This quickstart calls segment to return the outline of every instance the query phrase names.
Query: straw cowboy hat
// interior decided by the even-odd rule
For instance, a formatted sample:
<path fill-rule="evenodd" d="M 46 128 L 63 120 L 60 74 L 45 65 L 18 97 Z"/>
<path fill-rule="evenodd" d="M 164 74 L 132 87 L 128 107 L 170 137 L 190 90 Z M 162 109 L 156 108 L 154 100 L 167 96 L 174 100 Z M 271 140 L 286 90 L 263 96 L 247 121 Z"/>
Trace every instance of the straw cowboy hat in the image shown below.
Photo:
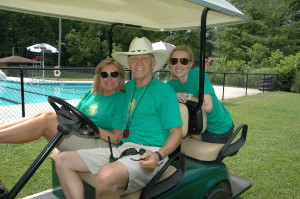
<path fill-rule="evenodd" d="M 130 44 L 128 52 L 118 52 L 112 53 L 112 57 L 125 67 L 129 68 L 128 61 L 128 56 L 130 55 L 134 55 L 151 54 L 154 56 L 156 63 L 155 67 L 153 71 L 153 72 L 161 69 L 166 63 L 169 57 L 169 53 L 165 50 L 153 50 L 151 42 L 145 37 L 140 38 L 136 37 L 135 37 Z"/>

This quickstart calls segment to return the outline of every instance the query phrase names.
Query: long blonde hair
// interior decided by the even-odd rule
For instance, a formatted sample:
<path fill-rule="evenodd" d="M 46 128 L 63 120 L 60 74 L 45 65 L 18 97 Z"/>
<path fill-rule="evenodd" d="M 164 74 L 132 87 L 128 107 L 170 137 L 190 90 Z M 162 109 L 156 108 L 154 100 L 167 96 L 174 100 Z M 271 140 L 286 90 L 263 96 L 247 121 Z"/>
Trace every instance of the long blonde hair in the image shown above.
<path fill-rule="evenodd" d="M 103 93 L 103 89 L 101 85 L 99 75 L 100 77 L 100 73 L 105 66 L 112 64 L 116 66 L 118 70 L 119 74 L 119 78 L 118 76 L 119 81 L 119 85 L 117 89 L 117 92 L 121 92 L 125 91 L 124 87 L 125 83 L 125 70 L 117 61 L 112 58 L 107 58 L 103 60 L 96 66 L 95 73 L 92 90 L 92 93 L 98 92 L 96 93 Z"/>

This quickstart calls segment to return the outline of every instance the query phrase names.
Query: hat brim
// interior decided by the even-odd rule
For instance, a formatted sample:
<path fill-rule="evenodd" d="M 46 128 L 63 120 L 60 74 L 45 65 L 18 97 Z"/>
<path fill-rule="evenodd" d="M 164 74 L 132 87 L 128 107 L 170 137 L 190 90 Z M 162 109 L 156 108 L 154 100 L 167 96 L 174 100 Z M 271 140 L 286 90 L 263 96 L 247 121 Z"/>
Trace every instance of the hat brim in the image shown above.
<path fill-rule="evenodd" d="M 128 61 L 128 56 L 132 55 L 151 54 L 154 56 L 156 63 L 155 67 L 153 71 L 154 72 L 159 70 L 166 64 L 169 57 L 169 53 L 165 50 L 153 50 L 153 51 L 135 52 L 118 52 L 112 53 L 112 57 L 120 63 L 123 67 L 128 68 L 129 68 Z"/>

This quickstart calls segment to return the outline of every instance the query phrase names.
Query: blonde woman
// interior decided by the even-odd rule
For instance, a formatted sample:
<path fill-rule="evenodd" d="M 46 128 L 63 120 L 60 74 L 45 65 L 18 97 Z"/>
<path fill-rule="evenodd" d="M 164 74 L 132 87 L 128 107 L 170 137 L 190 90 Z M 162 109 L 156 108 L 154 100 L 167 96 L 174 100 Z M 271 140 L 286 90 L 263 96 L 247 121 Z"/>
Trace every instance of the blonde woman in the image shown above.
<path fill-rule="evenodd" d="M 179 103 L 185 103 L 189 100 L 193 101 L 198 102 L 199 84 L 199 67 L 193 68 L 194 60 L 193 53 L 190 47 L 182 45 L 184 46 L 178 46 L 174 48 L 170 55 L 169 62 L 171 70 L 172 76 L 172 80 L 166 82 L 173 87 L 177 95 Z M 202 107 L 207 114 L 207 126 L 206 131 L 202 133 L 200 137 L 196 136 L 192 137 L 196 139 L 201 139 L 202 141 L 216 143 L 225 143 L 230 137 L 233 131 L 234 126 L 231 115 L 223 105 L 219 101 L 216 95 L 213 87 L 209 78 L 205 72 L 204 77 L 204 101 Z"/>
<path fill-rule="evenodd" d="M 77 106 L 77 108 L 92 120 L 100 130 L 100 139 L 96 139 L 86 136 L 81 136 L 76 132 L 72 132 L 68 135 L 63 137 L 63 139 L 59 144 L 58 148 L 62 151 L 76 150 L 78 149 L 87 148 L 108 147 L 107 138 L 109 134 L 112 144 L 118 144 L 119 142 L 122 131 L 122 119 L 124 110 L 125 96 L 124 90 L 125 74 L 124 68 L 112 58 L 107 58 L 98 64 L 95 70 L 95 75 L 92 89 L 85 94 Z M 0 126 L 0 143 L 23 143 L 35 140 L 43 136 L 49 141 L 57 132 L 58 121 L 55 112 L 46 112 L 44 113 L 40 113 L 31 117 L 28 117 L 15 121 Z"/>

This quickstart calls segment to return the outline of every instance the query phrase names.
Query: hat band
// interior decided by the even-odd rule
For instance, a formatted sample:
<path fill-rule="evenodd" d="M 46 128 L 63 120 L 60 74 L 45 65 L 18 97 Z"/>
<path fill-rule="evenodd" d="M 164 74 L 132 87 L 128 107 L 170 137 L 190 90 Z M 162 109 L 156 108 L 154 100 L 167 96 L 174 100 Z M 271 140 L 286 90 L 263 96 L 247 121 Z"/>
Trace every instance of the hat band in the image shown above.
<path fill-rule="evenodd" d="M 129 51 L 132 52 L 147 52 L 147 50 L 131 50 L 133 51 Z"/>

